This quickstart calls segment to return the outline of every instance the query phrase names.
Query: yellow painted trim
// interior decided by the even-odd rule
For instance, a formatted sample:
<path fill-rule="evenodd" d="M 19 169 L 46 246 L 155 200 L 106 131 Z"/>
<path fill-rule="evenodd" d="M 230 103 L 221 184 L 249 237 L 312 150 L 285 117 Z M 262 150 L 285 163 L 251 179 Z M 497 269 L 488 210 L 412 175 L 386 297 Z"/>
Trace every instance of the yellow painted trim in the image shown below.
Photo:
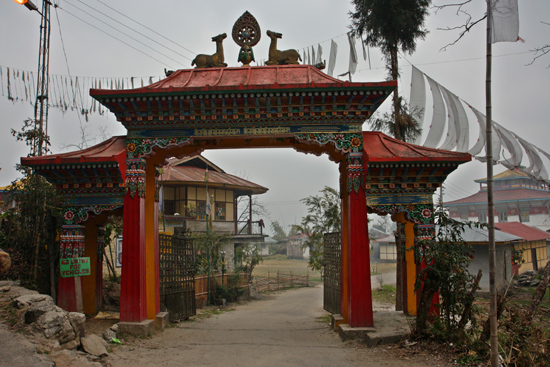
<path fill-rule="evenodd" d="M 416 275 L 416 266 L 414 256 L 414 249 L 413 251 L 415 237 L 414 232 L 414 223 L 410 222 L 405 219 L 405 213 L 402 212 L 395 215 L 395 220 L 405 226 L 405 253 L 404 260 L 406 264 L 405 270 L 406 274 L 406 278 L 404 286 L 406 291 L 407 310 L 409 315 L 416 315 L 417 311 L 417 301 L 415 289 Z"/>
<path fill-rule="evenodd" d="M 406 276 L 407 288 L 407 300 L 409 315 L 416 315 L 417 311 L 417 299 L 415 289 L 416 275 L 416 266 L 414 256 L 414 249 L 413 251 L 415 237 L 414 232 L 414 224 L 410 222 L 405 222 L 406 247 L 405 256 L 405 260 L 407 264 L 407 272 Z"/>
<path fill-rule="evenodd" d="M 155 165 L 151 162 L 147 162 L 146 171 L 146 184 L 145 207 L 145 254 L 146 287 L 147 319 L 155 319 L 156 315 L 156 303 L 155 301 L 159 290 L 156 289 L 155 266 L 155 234 L 154 219 L 155 213 Z"/>
<path fill-rule="evenodd" d="M 88 315 L 95 315 L 98 310 L 95 309 L 96 282 L 97 262 L 97 243 L 98 229 L 95 221 L 87 221 L 85 224 L 85 244 L 84 257 L 90 257 L 90 275 L 81 277 L 83 304 L 83 312 Z"/>

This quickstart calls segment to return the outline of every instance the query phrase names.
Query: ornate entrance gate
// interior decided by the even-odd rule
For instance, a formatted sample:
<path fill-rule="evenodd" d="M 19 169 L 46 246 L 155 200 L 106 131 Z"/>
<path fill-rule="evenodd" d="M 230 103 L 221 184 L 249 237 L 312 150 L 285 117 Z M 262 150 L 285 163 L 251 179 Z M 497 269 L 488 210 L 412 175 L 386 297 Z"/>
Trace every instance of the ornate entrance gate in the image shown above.
<path fill-rule="evenodd" d="M 323 308 L 327 311 L 333 314 L 340 314 L 340 284 L 341 262 L 341 234 L 337 232 L 335 233 L 328 233 L 324 234 L 324 273 L 323 275 L 324 289 Z"/>
<path fill-rule="evenodd" d="M 175 235 L 173 236 L 161 234 L 159 236 L 160 294 L 161 310 L 169 312 L 169 317 L 171 322 L 178 320 L 184 320 L 196 314 L 195 294 L 194 265 L 195 255 L 194 257 L 193 241 L 190 237 L 183 235 Z"/>

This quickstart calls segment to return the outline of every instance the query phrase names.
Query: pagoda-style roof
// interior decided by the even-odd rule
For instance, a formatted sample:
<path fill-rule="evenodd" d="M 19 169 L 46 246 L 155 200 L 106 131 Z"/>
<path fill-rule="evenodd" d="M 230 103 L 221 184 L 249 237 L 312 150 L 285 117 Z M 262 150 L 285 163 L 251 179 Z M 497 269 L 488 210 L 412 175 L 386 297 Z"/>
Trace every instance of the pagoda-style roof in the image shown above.
<path fill-rule="evenodd" d="M 509 179 L 512 179 L 525 178 L 529 179 L 529 176 L 516 168 L 517 169 L 510 170 L 506 170 L 498 174 L 493 176 L 493 181 Z M 483 178 L 479 179 L 476 179 L 475 182 L 480 183 L 487 182 L 487 178 Z"/>
<path fill-rule="evenodd" d="M 396 81 L 369 83 L 343 81 L 329 76 L 310 65 L 274 65 L 270 66 L 192 69 L 176 71 L 165 79 L 145 87 L 125 90 L 110 90 L 90 89 L 90 95 L 108 108 L 127 129 L 129 138 L 258 135 L 340 132 L 360 132 L 363 124 L 396 87 Z"/>
<path fill-rule="evenodd" d="M 460 164 L 470 161 L 472 157 L 467 153 L 462 153 L 424 147 L 404 142 L 390 137 L 380 132 L 363 132 L 363 142 L 365 154 L 365 160 L 368 164 L 366 172 L 366 185 L 367 203 L 370 208 L 382 212 L 381 206 L 401 204 L 432 204 L 432 193 L 438 188 L 451 172 L 455 170 Z"/>
<path fill-rule="evenodd" d="M 82 184 L 94 182 L 94 183 L 109 182 L 123 183 L 126 169 L 126 136 L 115 136 L 101 143 L 86 149 L 65 153 L 32 157 L 21 157 L 21 164 L 25 166 L 32 166 L 34 170 L 42 175 L 50 182 L 56 184 Z"/>
<path fill-rule="evenodd" d="M 165 79 L 141 88 L 121 90 L 91 89 L 89 94 L 96 99 L 107 97 L 125 97 L 143 95 L 148 96 L 171 94 L 198 92 L 206 93 L 210 92 L 239 91 L 276 91 L 315 88 L 316 90 L 323 89 L 331 89 L 336 91 L 342 88 L 349 88 L 353 89 L 364 88 L 385 92 L 387 89 L 390 93 L 396 86 L 396 82 L 390 81 L 376 83 L 354 82 L 343 81 L 329 76 L 311 65 L 274 65 L 270 66 L 211 68 L 177 70 Z"/>
<path fill-rule="evenodd" d="M 463 163 L 471 160 L 471 156 L 467 153 L 456 152 L 437 149 L 429 148 L 408 143 L 392 138 L 380 132 L 363 132 L 364 147 L 368 162 L 449 162 L 458 162 Z"/>
<path fill-rule="evenodd" d="M 511 207 L 516 208 L 518 202 L 522 203 L 529 202 L 538 202 L 538 205 L 546 205 L 550 200 L 550 192 L 538 190 L 522 189 L 506 190 L 495 190 L 493 194 L 495 203 L 509 203 Z M 445 205 L 450 206 L 458 206 L 480 204 L 478 205 L 487 206 L 487 191 L 484 190 L 464 198 L 452 201 L 446 202 Z"/>

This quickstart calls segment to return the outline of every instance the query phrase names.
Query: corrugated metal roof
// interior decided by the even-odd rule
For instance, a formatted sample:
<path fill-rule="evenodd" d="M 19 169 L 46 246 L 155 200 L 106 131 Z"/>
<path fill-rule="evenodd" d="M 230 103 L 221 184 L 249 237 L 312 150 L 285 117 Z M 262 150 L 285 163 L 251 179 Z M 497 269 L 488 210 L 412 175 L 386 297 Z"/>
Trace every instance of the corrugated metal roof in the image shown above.
<path fill-rule="evenodd" d="M 181 183 L 185 182 L 190 183 L 198 183 L 205 184 L 205 174 L 206 170 L 202 168 L 185 166 L 167 166 L 164 173 L 159 176 L 159 181 L 166 183 L 170 182 L 175 183 Z M 213 171 L 209 171 L 208 175 L 209 177 L 208 184 L 214 186 L 229 186 L 249 191 L 254 194 L 259 194 L 267 192 L 268 188 L 230 174 Z"/>
<path fill-rule="evenodd" d="M 539 229 L 517 222 L 507 222 L 503 223 L 496 223 L 494 228 L 498 228 L 501 231 L 523 238 L 526 241 L 535 241 L 539 240 L 550 239 L 550 233 L 545 232 Z"/>

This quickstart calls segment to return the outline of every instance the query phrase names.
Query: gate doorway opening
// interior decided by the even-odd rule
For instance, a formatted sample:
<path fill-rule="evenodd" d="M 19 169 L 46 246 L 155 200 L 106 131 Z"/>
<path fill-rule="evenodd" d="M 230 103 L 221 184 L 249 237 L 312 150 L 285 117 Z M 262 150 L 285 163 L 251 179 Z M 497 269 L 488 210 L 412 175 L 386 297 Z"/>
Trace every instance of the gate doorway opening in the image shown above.
<path fill-rule="evenodd" d="M 89 216 L 122 208 L 124 220 L 121 298 L 121 321 L 131 323 L 153 323 L 160 310 L 159 270 L 158 203 L 157 167 L 164 165 L 167 158 L 193 156 L 207 150 L 262 148 L 287 148 L 316 155 L 326 154 L 338 166 L 342 208 L 340 300 L 340 312 L 345 323 L 352 327 L 373 327 L 367 211 L 396 214 L 397 220 L 413 220 L 415 227 L 406 239 L 414 241 L 414 230 L 423 231 L 432 218 L 431 194 L 448 174 L 470 158 L 467 154 L 440 151 L 399 142 L 380 133 L 362 131 L 362 125 L 395 88 L 395 82 L 367 83 L 351 83 L 332 78 L 310 65 L 273 65 L 258 67 L 230 68 L 222 67 L 177 71 L 158 83 L 131 90 L 91 90 L 89 94 L 113 113 L 128 130 L 128 136 L 114 138 L 84 151 L 49 156 L 22 158 L 22 164 L 31 166 L 51 180 L 67 199 L 62 239 L 64 253 L 70 256 L 84 248 L 95 249 L 97 238 L 88 239 L 88 228 L 84 226 Z M 59 302 L 74 311 L 79 288 L 74 279 L 64 279 L 59 294 Z M 95 304 L 91 293 L 82 298 L 85 304 Z"/>

